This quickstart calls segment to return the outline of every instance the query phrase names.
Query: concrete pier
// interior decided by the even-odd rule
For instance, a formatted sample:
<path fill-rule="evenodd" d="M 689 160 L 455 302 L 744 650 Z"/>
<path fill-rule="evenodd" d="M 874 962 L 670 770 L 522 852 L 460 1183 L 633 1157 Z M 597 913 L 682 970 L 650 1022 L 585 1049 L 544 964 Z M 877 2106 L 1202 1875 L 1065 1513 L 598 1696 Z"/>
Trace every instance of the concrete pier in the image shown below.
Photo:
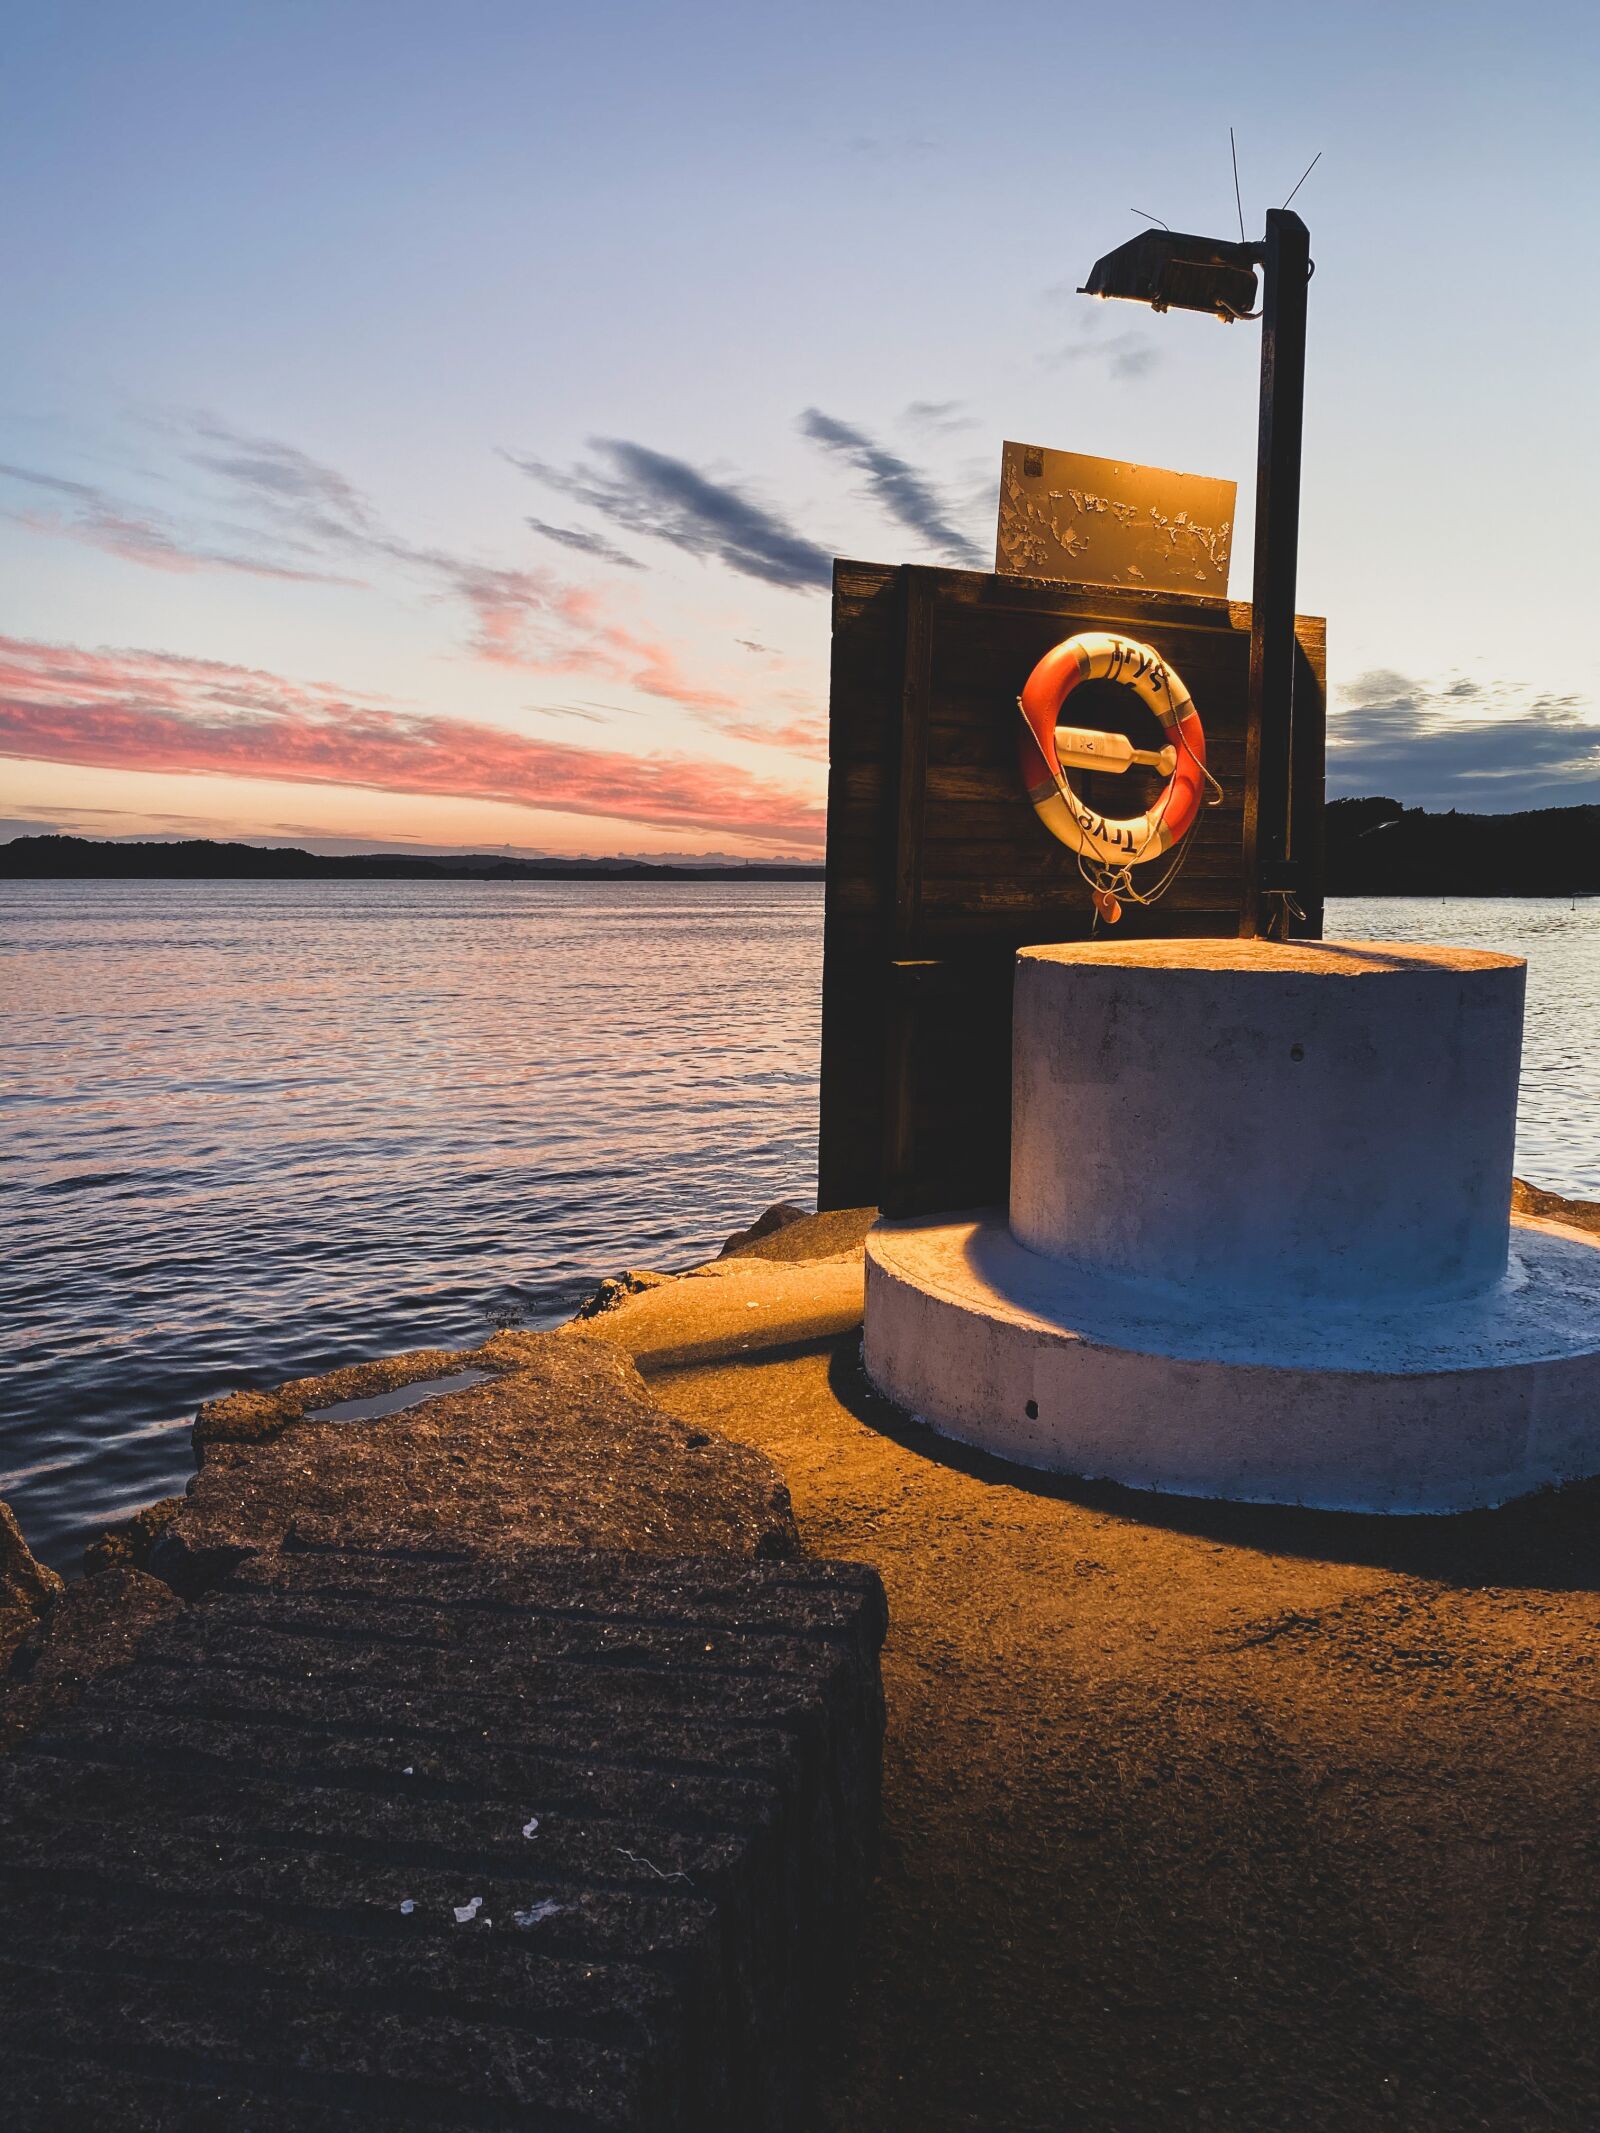
<path fill-rule="evenodd" d="M 139 2133 L 208 2129 L 545 2127 L 573 2133 L 796 2133 L 809 2126 L 818 2051 L 860 1923 L 875 1852 L 881 1737 L 882 1585 L 869 1567 L 802 1559 L 782 1476 L 761 1452 L 665 1413 L 622 1353 L 597 1337 L 505 1334 L 472 1355 L 426 1354 L 216 1403 L 196 1431 L 202 1471 L 150 1556 L 170 1585 L 137 1571 L 107 1571 L 27 1610 L 22 1671 L 0 1682 L 0 2117 L 19 2133 L 93 2124 Z M 325 1408 L 400 1390 L 410 1375 L 417 1403 L 367 1419 L 317 1420 Z"/>
<path fill-rule="evenodd" d="M 845 1699 L 774 1697 L 764 1656 L 810 1620 L 805 1665 L 872 1684 L 876 1580 L 862 1584 L 862 1634 L 811 1613 L 820 1592 L 847 1608 L 854 1586 L 819 1556 L 873 1565 L 888 1592 L 885 1861 L 860 1931 L 830 1934 L 825 1961 L 854 1946 L 857 1982 L 837 2055 L 796 2024 L 820 2075 L 815 2128 L 1288 2128 L 1455 2133 L 1486 2126 L 1586 2133 L 1600 2121 L 1597 1814 L 1600 1482 L 1456 1519 L 1382 1519 L 1141 1495 L 1010 1466 L 909 1425 L 860 1375 L 863 1213 L 820 1217 L 679 1280 L 617 1284 L 618 1305 L 560 1339 L 631 1358 L 678 1429 L 665 1450 L 673 1468 L 726 1440 L 756 1448 L 787 1481 L 807 1562 L 721 1561 L 716 1589 L 677 1584 L 665 1558 L 638 1574 L 651 1617 L 554 1548 L 539 1585 L 506 1516 L 491 1561 L 443 1567 L 373 1536 L 359 1557 L 280 1549 L 275 1535 L 328 1513 L 326 1485 L 305 1469 L 306 1411 L 514 1355 L 412 1357 L 212 1411 L 235 1445 L 277 1430 L 284 1474 L 245 1528 L 197 1504 L 210 1538 L 261 1550 L 199 1600 L 166 1599 L 131 1667 L 124 1597 L 115 1657 L 63 1648 L 62 1611 L 139 1573 L 105 1572 L 44 1603 L 50 1633 L 25 1678 L 0 1682 L 40 1740 L 39 1707 L 96 1679 L 84 1730 L 65 1712 L 5 1805 L 46 1839 L 0 1875 L 14 1969 L 0 1991 L 0 2091 L 9 2128 L 290 2129 L 538 2125 L 657 2132 L 673 2068 L 687 2068 L 690 2123 L 737 2033 L 713 1948 L 748 1949 L 743 1900 L 773 1898 L 763 1835 L 714 1891 L 725 1939 L 695 1940 L 698 1891 L 650 1873 L 701 1870 L 680 1847 L 754 1809 L 803 1877 L 847 1854 L 791 1802 L 860 1798 Z M 549 1373 L 474 1396 L 502 1446 L 509 1481 L 552 1422 L 578 1427 L 584 1384 Z M 386 1528 L 393 1477 L 436 1473 L 472 1444 L 474 1408 L 442 1430 L 443 1404 L 381 1422 L 394 1451 L 360 1464 Z M 574 1846 L 574 1822 L 600 1836 L 600 1796 L 581 1789 L 614 1725 L 629 1754 L 605 1801 L 642 1819 L 615 1840 L 637 1859 Z M 229 1810 L 258 1851 L 215 1858 L 226 1771 L 202 1764 L 226 1694 L 236 1750 Z M 661 1631 L 742 1594 L 737 1643 Z M 1518 1186 L 1517 1205 L 1600 1235 L 1600 1209 Z M 523 1929 L 493 1901 L 566 1902 L 590 1865 L 607 1880 Z M 643 1917 L 653 1891 L 666 1937 L 565 1940 Z M 645 1480 L 647 1416 L 630 1400 L 627 1460 Z M 192 1815 L 174 1842 L 190 1779 L 139 1767 L 158 1754 L 195 1769 Z M 531 1777 L 562 1815 L 521 1836 Z M 563 1846 L 540 1886 L 530 1857 L 547 1833 Z M 563 1560 L 575 1571 L 564 1609 L 549 1606 Z M 142 1815 L 165 1848 L 132 1856 Z"/>
<path fill-rule="evenodd" d="M 1026 1464 L 1178 1493 L 1384 1512 L 1466 1510 L 1600 1471 L 1600 1247 L 1588 1233 L 1509 1212 L 1524 973 L 1517 959 L 1468 951 L 1361 942 L 1169 941 L 1079 944 L 1022 951 L 1017 966 L 1010 1210 L 879 1225 L 868 1242 L 865 1361 L 874 1384 L 933 1428 Z"/>

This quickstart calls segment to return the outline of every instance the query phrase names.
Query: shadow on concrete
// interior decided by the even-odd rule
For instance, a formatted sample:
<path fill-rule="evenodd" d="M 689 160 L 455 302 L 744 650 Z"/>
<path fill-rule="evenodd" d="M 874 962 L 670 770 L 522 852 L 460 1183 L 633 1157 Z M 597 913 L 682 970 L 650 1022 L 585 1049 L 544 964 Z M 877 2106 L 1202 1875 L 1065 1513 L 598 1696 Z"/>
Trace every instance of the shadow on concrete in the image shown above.
<path fill-rule="evenodd" d="M 736 1365 L 743 1370 L 794 1362 L 815 1355 L 826 1354 L 841 1338 L 859 1347 L 861 1337 L 859 1327 L 844 1337 L 832 1332 L 802 1335 L 788 1340 L 751 1342 L 720 1337 L 702 1342 L 681 1343 L 658 1351 L 644 1351 L 633 1358 L 641 1375 L 648 1383 L 695 1372 L 720 1364 Z"/>
<path fill-rule="evenodd" d="M 1312 1560 L 1360 1564 L 1463 1587 L 1518 1587 L 1548 1590 L 1600 1590 L 1600 1479 L 1540 1492 L 1498 1509 L 1442 1515 L 1380 1516 L 1173 1496 L 1022 1467 L 934 1432 L 876 1392 L 861 1368 L 859 1333 L 835 1341 L 828 1379 L 833 1396 L 856 1420 L 922 1458 L 971 1476 L 1139 1523 L 1238 1547 Z"/>

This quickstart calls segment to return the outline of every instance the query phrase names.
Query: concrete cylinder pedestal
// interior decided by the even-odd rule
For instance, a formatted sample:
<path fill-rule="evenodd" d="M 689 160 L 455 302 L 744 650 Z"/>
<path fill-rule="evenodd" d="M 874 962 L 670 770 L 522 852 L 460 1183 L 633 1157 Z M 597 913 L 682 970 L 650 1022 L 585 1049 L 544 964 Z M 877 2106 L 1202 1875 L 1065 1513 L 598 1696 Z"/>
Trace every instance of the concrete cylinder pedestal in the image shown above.
<path fill-rule="evenodd" d="M 1466 951 L 1364 942 L 1134 941 L 1026 949 L 1016 967 L 1010 1212 L 879 1224 L 868 1240 L 865 1364 L 876 1386 L 937 1429 L 1024 1463 L 1181 1493 L 1367 1510 L 1446 1511 L 1504 1501 L 1539 1486 L 1600 1471 L 1600 1237 L 1509 1213 L 1525 968 L 1518 959 Z"/>

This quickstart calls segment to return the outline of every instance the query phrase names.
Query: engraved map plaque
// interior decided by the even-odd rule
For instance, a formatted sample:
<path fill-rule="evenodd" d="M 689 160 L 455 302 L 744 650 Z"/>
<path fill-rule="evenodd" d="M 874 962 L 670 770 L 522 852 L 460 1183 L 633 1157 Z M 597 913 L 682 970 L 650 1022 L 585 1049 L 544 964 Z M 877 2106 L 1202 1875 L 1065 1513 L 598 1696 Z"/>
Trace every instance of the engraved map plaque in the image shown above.
<path fill-rule="evenodd" d="M 1235 483 L 1006 441 L 1003 446 L 996 559 L 997 573 L 1056 581 L 1134 587 L 1150 590 L 1226 595 L 1236 491 Z"/>

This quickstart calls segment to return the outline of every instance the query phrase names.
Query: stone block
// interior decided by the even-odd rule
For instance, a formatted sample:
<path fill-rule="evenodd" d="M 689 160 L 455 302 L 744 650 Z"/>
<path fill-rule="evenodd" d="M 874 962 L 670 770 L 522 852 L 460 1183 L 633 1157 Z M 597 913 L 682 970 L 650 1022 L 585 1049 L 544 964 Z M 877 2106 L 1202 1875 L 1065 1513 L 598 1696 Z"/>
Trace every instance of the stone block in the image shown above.
<path fill-rule="evenodd" d="M 0 2076 L 16 2133 L 88 2121 L 121 2127 L 539 2126 L 579 2133 L 794 2133 L 808 2122 L 807 2073 L 855 1933 L 873 1856 L 882 1718 L 876 1659 L 886 1619 L 876 1575 L 847 1565 L 560 1549 L 453 1556 L 372 1546 L 258 1552 L 227 1583 L 145 1631 L 121 1667 L 90 1680 L 75 1706 L 53 1712 L 0 1768 Z"/>

